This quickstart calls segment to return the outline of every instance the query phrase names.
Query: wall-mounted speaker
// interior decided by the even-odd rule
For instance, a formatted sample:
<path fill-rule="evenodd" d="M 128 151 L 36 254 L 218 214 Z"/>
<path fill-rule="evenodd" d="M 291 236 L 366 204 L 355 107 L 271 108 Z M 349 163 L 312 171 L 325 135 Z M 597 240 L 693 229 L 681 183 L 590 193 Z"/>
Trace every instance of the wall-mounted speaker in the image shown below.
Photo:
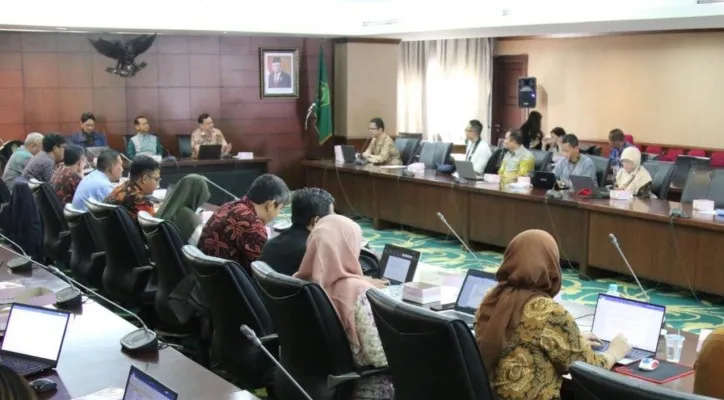
<path fill-rule="evenodd" d="M 537 103 L 537 81 L 535 77 L 522 77 L 518 79 L 518 108 L 535 108 Z"/>

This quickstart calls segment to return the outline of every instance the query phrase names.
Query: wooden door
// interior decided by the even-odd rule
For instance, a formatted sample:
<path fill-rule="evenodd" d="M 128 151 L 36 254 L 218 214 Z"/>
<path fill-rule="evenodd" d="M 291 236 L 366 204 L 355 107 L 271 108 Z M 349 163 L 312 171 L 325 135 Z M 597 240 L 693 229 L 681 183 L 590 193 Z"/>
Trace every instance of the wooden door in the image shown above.
<path fill-rule="evenodd" d="M 516 55 L 512 56 L 494 56 L 493 79 L 491 145 L 497 145 L 499 139 L 504 138 L 506 131 L 512 129 L 517 129 L 524 121 L 526 117 L 524 109 L 518 108 L 518 78 L 527 76 L 528 59 L 528 55 Z"/>

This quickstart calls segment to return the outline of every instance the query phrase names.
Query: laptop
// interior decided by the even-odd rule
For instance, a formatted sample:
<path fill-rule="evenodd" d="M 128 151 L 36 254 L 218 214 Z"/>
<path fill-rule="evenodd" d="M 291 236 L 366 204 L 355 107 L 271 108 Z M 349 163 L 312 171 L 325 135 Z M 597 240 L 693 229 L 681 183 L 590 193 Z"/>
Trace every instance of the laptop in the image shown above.
<path fill-rule="evenodd" d="M 198 157 L 199 160 L 217 160 L 221 158 L 222 145 L 217 144 L 213 145 L 203 145 L 199 146 Z"/>
<path fill-rule="evenodd" d="M 667 307 L 649 303 L 603 294 L 599 294 L 593 320 L 591 332 L 603 341 L 603 346 L 594 350 L 601 352 L 606 351 L 612 339 L 621 332 L 626 337 L 633 348 L 619 364 L 627 365 L 645 358 L 655 358 L 659 342 L 660 333 Z"/>
<path fill-rule="evenodd" d="M 585 176 L 571 175 L 570 177 L 572 189 L 575 194 L 587 189 L 592 193 L 592 197 L 596 197 L 609 198 L 610 196 L 608 189 L 604 188 L 600 188 L 596 182 L 589 176 Z"/>
<path fill-rule="evenodd" d="M 470 180 L 483 180 L 483 175 L 477 173 L 474 170 L 472 162 L 468 161 L 461 161 L 455 160 L 455 167 L 459 178 Z"/>
<path fill-rule="evenodd" d="M 138 400 L 142 399 L 155 400 L 178 400 L 178 394 L 149 375 L 134 366 L 131 366 L 122 400 Z"/>
<path fill-rule="evenodd" d="M 56 367 L 60 354 L 70 316 L 70 312 L 16 303 L 12 303 L 3 341 L 0 350 L 0 363 L 25 377 L 47 371 Z"/>
<path fill-rule="evenodd" d="M 538 189 L 550 190 L 554 188 L 557 181 L 557 179 L 554 173 L 549 171 L 534 171 L 531 181 L 533 188 Z"/>
<path fill-rule="evenodd" d="M 405 248 L 387 244 L 383 251 L 379 266 L 380 276 L 389 282 L 391 286 L 401 285 L 407 282 L 411 282 L 414 277 L 420 257 L 420 252 Z"/>
<path fill-rule="evenodd" d="M 345 164 L 350 164 L 355 163 L 356 159 L 356 151 L 354 147 L 355 146 L 347 145 L 340 145 L 341 149 L 343 158 Z"/>
<path fill-rule="evenodd" d="M 494 274 L 477 270 L 469 269 L 463 282 L 453 309 L 449 310 L 441 311 L 441 314 L 453 317 L 462 320 L 472 329 L 476 312 L 486 293 L 498 284 Z"/>

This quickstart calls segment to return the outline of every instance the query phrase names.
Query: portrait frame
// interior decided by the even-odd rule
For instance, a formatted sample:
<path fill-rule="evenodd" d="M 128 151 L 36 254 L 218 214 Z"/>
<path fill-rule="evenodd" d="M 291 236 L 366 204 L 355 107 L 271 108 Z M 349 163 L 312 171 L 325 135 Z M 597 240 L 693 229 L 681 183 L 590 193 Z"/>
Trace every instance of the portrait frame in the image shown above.
<path fill-rule="evenodd" d="M 260 75 L 260 96 L 262 99 L 275 98 L 293 98 L 295 99 L 299 97 L 299 49 L 293 48 L 259 48 Z"/>

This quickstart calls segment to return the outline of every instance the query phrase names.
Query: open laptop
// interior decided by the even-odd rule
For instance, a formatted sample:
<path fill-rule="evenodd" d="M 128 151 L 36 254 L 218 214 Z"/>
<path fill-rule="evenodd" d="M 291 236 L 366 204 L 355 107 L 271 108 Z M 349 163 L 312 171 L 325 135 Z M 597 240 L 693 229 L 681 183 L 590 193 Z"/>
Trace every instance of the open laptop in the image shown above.
<path fill-rule="evenodd" d="M 56 367 L 60 354 L 70 316 L 70 312 L 16 303 L 12 303 L 4 337 L 0 351 L 0 363 L 12 369 L 22 376 L 28 376 L 47 371 Z"/>
<path fill-rule="evenodd" d="M 557 180 L 555 174 L 549 171 L 534 171 L 531 181 L 533 188 L 539 189 L 550 190 L 554 188 Z"/>
<path fill-rule="evenodd" d="M 131 366 L 122 400 L 178 400 L 178 394 L 149 375 L 134 366 Z"/>
<path fill-rule="evenodd" d="M 645 358 L 655 358 L 659 342 L 660 333 L 667 307 L 648 303 L 599 293 L 591 331 L 603 341 L 603 346 L 594 350 L 601 352 L 606 351 L 612 339 L 620 333 L 626 336 L 633 349 L 624 359 L 620 360 L 619 364 L 627 365 Z"/>
<path fill-rule="evenodd" d="M 442 314 L 463 320 L 468 326 L 472 328 L 476 312 L 486 293 L 498 284 L 494 274 L 477 270 L 469 269 L 463 282 L 453 309 L 451 310 L 441 311 Z"/>
<path fill-rule="evenodd" d="M 355 162 L 356 160 L 356 151 L 354 147 L 355 146 L 347 145 L 341 145 L 341 149 L 343 158 L 345 164 L 351 164 Z"/>
<path fill-rule="evenodd" d="M 460 161 L 456 160 L 455 163 L 456 171 L 459 177 L 468 180 L 483 180 L 483 175 L 476 173 L 474 170 L 472 162 L 468 161 Z"/>
<path fill-rule="evenodd" d="M 221 158 L 222 145 L 217 144 L 213 145 L 203 145 L 199 146 L 198 157 L 199 160 L 217 160 Z"/>
<path fill-rule="evenodd" d="M 414 277 L 420 257 L 420 252 L 405 248 L 387 244 L 383 251 L 379 266 L 380 277 L 390 282 L 390 286 L 401 285 L 407 282 L 411 282 Z"/>
<path fill-rule="evenodd" d="M 570 177 L 572 189 L 574 194 L 587 189 L 592 193 L 592 197 L 600 197 L 607 198 L 611 196 L 607 188 L 600 188 L 597 183 L 590 176 L 585 176 L 571 175 Z"/>

